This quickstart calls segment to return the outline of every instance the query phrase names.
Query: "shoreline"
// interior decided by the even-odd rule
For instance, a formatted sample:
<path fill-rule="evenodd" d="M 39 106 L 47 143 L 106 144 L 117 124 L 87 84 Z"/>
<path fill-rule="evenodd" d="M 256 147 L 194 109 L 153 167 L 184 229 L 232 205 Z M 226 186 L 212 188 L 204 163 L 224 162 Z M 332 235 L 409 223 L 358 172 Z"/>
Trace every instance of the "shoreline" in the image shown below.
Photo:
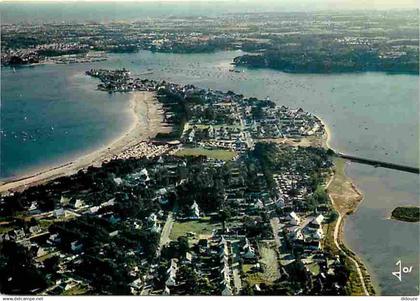
<path fill-rule="evenodd" d="M 324 147 L 331 150 L 335 151 L 331 146 L 330 141 L 331 143 L 332 138 L 332 134 L 331 130 L 326 122 L 318 116 L 317 117 L 323 126 L 325 132 L 322 137 Z"/>
<path fill-rule="evenodd" d="M 364 195 L 358 188 L 351 178 L 346 173 L 346 160 L 339 158 L 334 160 L 334 169 L 325 187 L 327 193 L 333 208 L 338 214 L 337 222 L 333 222 L 333 229 L 327 228 L 326 242 L 332 250 L 335 250 L 335 252 L 344 254 L 349 260 L 349 264 L 355 267 L 355 270 L 349 268 L 351 277 L 352 272 L 358 274 L 356 279 L 354 275 L 349 280 L 349 288 L 351 295 L 359 295 L 362 291 L 362 295 L 369 296 L 375 295 L 375 289 L 370 275 L 365 265 L 359 256 L 346 246 L 344 242 L 344 224 L 346 216 L 354 213 L 358 208 L 360 204 L 364 199 Z M 321 118 L 320 120 L 324 127 L 325 133 L 323 136 L 323 143 L 327 149 L 335 151 L 331 146 L 331 139 L 332 135 L 331 130 Z M 336 186 L 336 191 L 329 191 L 332 184 Z M 358 291 L 353 287 L 356 286 Z M 338 200 L 340 204 L 336 201 Z"/>
<path fill-rule="evenodd" d="M 56 178 L 62 176 L 74 174 L 81 170 L 90 166 L 100 166 L 102 163 L 110 160 L 131 147 L 141 142 L 147 142 L 154 137 L 160 132 L 165 132 L 171 130 L 163 121 L 162 105 L 156 100 L 154 92 L 143 92 L 135 91 L 130 99 L 129 104 L 131 111 L 131 125 L 116 138 L 112 140 L 105 146 L 82 155 L 71 161 L 67 162 L 63 162 L 51 167 L 41 169 L 15 179 L 7 180 L 0 183 L 0 193 L 22 189 L 25 189 L 31 186 L 37 185 Z"/>
<path fill-rule="evenodd" d="M 156 99 L 156 93 L 135 91 L 129 101 L 132 121 L 128 129 L 121 133 L 121 135 L 103 147 L 83 155 L 72 161 L 59 164 L 19 178 L 4 182 L 0 184 L 0 193 L 22 190 L 32 186 L 38 185 L 62 176 L 72 175 L 90 166 L 98 166 L 126 152 L 143 142 L 148 142 L 160 132 L 170 132 L 170 127 L 163 123 L 163 115 L 162 106 Z M 358 256 L 344 244 L 343 230 L 345 217 L 355 211 L 363 199 L 363 195 L 352 181 L 345 173 L 345 159 L 335 159 L 334 164 L 335 169 L 327 183 L 326 188 L 332 206 L 339 216 L 334 226 L 332 240 L 330 235 L 326 235 L 326 244 L 335 244 L 335 253 L 342 253 L 349 259 L 356 268 L 359 280 L 349 279 L 350 288 L 359 281 L 363 289 L 364 295 L 370 295 L 375 293 L 366 267 Z M 300 139 L 300 143 L 305 140 L 306 144 L 331 149 L 330 144 L 332 135 L 331 130 L 325 122 L 318 117 L 324 129 L 324 133 L 316 139 Z M 330 193 L 330 186 L 339 176 L 343 177 L 335 185 L 340 188 L 340 194 Z M 284 141 L 276 141 L 283 143 L 291 143 L 288 138 Z M 341 162 L 342 166 L 338 167 L 337 162 Z M 342 171 L 336 172 L 341 167 Z M 337 199 L 341 201 L 339 206 Z"/>

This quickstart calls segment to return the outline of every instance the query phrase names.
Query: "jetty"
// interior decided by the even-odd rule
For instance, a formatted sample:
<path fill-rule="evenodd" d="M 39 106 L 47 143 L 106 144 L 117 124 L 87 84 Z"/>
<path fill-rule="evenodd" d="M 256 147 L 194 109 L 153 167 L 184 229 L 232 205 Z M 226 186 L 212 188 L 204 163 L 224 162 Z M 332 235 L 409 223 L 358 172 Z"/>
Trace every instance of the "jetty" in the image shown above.
<path fill-rule="evenodd" d="M 420 173 L 419 167 L 415 167 L 403 165 L 392 163 L 376 160 L 363 158 L 351 155 L 343 154 L 344 153 L 335 152 L 335 155 L 344 159 L 350 160 L 350 161 L 363 164 L 371 165 L 375 167 L 380 167 L 397 170 L 405 172 L 413 173 L 418 174 Z"/>

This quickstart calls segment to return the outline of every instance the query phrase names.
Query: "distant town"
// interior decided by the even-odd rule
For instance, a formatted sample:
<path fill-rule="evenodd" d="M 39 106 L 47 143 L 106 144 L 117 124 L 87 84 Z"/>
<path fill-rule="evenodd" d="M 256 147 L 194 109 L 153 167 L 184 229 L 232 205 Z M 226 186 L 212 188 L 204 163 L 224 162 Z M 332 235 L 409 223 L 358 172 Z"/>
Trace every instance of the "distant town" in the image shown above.
<path fill-rule="evenodd" d="M 331 203 L 326 189 L 334 173 L 331 153 L 325 146 L 325 127 L 317 117 L 303 110 L 277 106 L 269 99 L 246 98 L 231 91 L 226 92 L 132 77 L 129 70 L 91 69 L 85 74 L 99 80 L 98 89 L 112 93 L 144 91 L 153 93 L 163 108 L 165 121 L 172 125 L 172 132 L 160 134 L 151 141 L 140 143 L 99 167 L 92 166 L 73 175 L 59 177 L 46 183 L 6 193 L 0 199 L 0 261 L 3 266 L 2 293 L 13 294 L 65 295 L 282 295 L 335 295 L 360 294 L 362 286 L 348 254 L 335 246 L 333 233 L 338 216 Z M 367 289 L 373 294 L 369 279 L 365 278 Z M 305 147 L 298 144 L 307 141 Z"/>
<path fill-rule="evenodd" d="M 418 10 L 408 11 L 334 12 L 303 13 L 231 14 L 218 17 L 165 18 L 141 20 L 134 22 L 71 24 L 66 23 L 37 25 L 19 24 L 2 24 L 1 50 L 1 63 L 6 66 L 30 65 L 42 63 L 54 63 L 65 64 L 106 60 L 108 53 L 135 52 L 142 49 L 157 52 L 184 53 L 198 53 L 222 50 L 244 50 L 245 54 L 237 57 L 232 61 L 232 65 L 259 68 L 271 68 L 286 72 L 303 73 L 331 73 L 377 71 L 383 71 L 393 73 L 419 73 L 419 47 Z"/>

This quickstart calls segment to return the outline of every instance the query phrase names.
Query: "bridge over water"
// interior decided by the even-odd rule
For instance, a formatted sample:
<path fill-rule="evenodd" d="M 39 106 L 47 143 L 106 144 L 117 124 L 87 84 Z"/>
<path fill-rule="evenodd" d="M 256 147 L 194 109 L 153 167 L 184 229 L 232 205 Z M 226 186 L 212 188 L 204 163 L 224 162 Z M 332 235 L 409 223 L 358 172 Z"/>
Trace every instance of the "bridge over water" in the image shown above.
<path fill-rule="evenodd" d="M 418 174 L 420 173 L 419 167 L 415 167 L 403 165 L 381 161 L 363 158 L 336 152 L 336 156 L 358 163 L 371 165 L 376 167 L 380 167 L 397 170 L 405 172 L 413 173 Z"/>

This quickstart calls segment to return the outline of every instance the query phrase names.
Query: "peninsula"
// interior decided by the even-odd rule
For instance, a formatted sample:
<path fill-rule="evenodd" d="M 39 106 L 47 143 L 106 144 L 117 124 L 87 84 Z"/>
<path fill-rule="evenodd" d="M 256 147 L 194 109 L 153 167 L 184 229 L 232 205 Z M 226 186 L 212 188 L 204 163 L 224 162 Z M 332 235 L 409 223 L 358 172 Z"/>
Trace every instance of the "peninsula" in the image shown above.
<path fill-rule="evenodd" d="M 364 274 L 360 272 L 361 263 L 340 246 L 332 248 L 338 237 L 330 231 L 343 219 L 331 205 L 328 191 L 332 191 L 329 182 L 334 164 L 325 146 L 325 128 L 320 119 L 304 110 L 277 106 L 271 101 L 245 97 L 231 91 L 225 92 L 145 79 L 133 78 L 128 70 L 92 69 L 85 73 L 99 80 L 98 89 L 112 93 L 127 92 L 133 93 L 136 121 L 127 134 L 111 145 L 117 145 L 82 160 L 83 164 L 68 169 L 64 166 L 36 176 L 2 186 L 4 193 L 0 200 L 0 232 L 1 240 L 0 255 L 7 263 L 2 272 L 11 280 L 2 284 L 2 293 L 54 295 L 104 294 L 133 295 L 297 295 L 336 295 L 372 293 Z M 29 185 L 35 181 L 37 185 L 24 189 L 15 189 L 22 184 Z M 99 164 L 80 170 L 93 162 Z"/>

